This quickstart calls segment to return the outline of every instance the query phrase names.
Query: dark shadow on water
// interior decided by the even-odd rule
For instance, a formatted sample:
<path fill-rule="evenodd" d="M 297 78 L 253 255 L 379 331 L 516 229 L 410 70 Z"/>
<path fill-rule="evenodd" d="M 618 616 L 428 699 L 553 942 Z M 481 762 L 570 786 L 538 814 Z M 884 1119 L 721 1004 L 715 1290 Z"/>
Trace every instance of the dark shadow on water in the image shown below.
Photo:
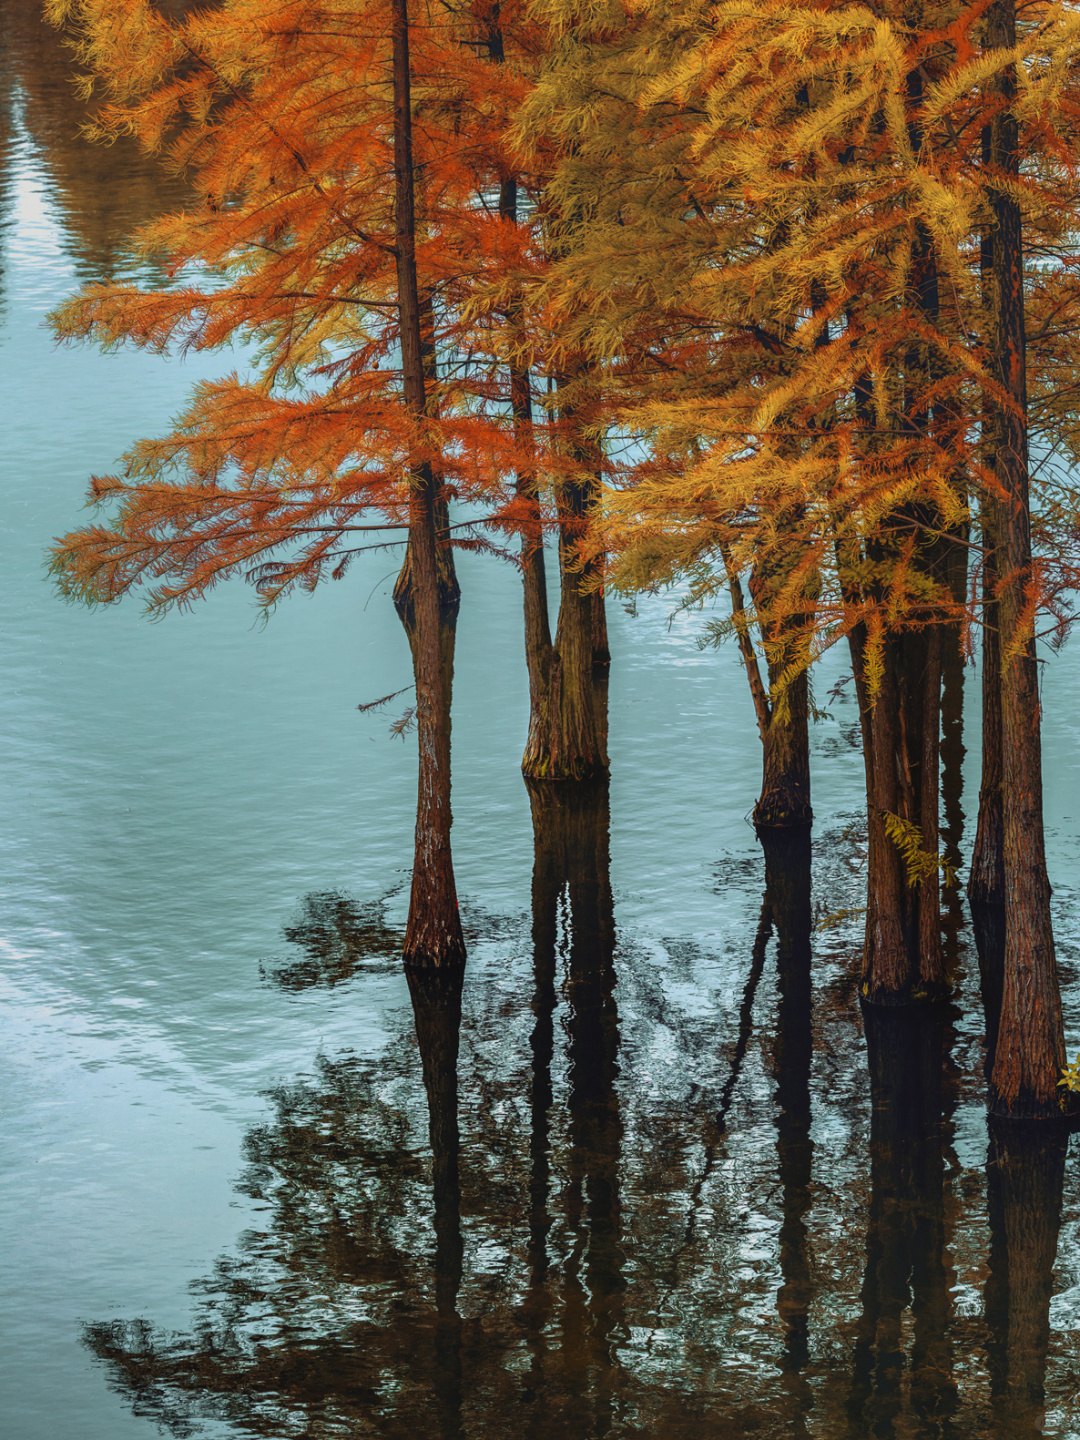
<path fill-rule="evenodd" d="M 213 1431 L 264 1437 L 400 1437 L 405 1440 L 734 1440 L 742 1436 L 941 1440 L 1035 1440 L 1044 1433 L 1042 1389 L 1070 1390 L 1047 1318 L 1062 1205 L 1065 1137 L 991 1128 L 985 1191 L 977 1169 L 955 1180 L 949 1061 L 953 1014 L 946 1007 L 865 1012 L 865 1064 L 856 1016 L 829 1006 L 830 979 L 814 973 L 809 835 L 792 833 L 765 842 L 765 900 L 749 915 L 740 972 L 729 964 L 729 1013 L 679 1001 L 685 968 L 670 972 L 614 929 L 607 785 L 530 787 L 535 838 L 531 930 L 499 924 L 484 943 L 508 958 L 461 977 L 409 976 L 410 1003 L 387 1021 L 397 1033 L 379 1057 L 321 1056 L 311 1074 L 269 1092 L 270 1114 L 247 1133 L 241 1191 L 254 1205 L 250 1228 L 197 1286 L 191 1330 L 172 1334 L 143 1321 L 91 1324 L 84 1338 L 132 1409 L 179 1438 Z M 381 910 L 328 894 L 309 897 L 288 933 L 303 955 L 277 982 L 292 990 L 362 978 L 398 946 Z M 1072 1393 L 1058 1408 L 1066 1427 L 1080 1418 Z"/>
<path fill-rule="evenodd" d="M 776 1147 L 783 1216 L 779 1234 L 780 1284 L 775 1302 L 784 1337 L 780 1362 L 791 1413 L 791 1436 L 808 1436 L 807 1420 L 814 1398 L 805 1374 L 810 1359 L 808 1321 L 814 1290 L 812 1246 L 807 1217 L 812 1202 L 813 1144 L 811 1136 L 812 1107 L 810 1086 L 813 1048 L 811 840 L 809 828 L 762 833 L 766 879 L 766 903 L 776 935 L 777 1013 L 772 1048 L 773 1073 L 776 1084 Z"/>
<path fill-rule="evenodd" d="M 988 1119 L 987 1189 L 990 1232 L 989 1272 L 985 1289 L 988 1367 L 999 1440 L 1034 1440 L 1044 1434 L 1045 1387 L 1050 1336 L 1049 1312 L 1060 1226 L 1068 1137 L 1059 1126 L 1027 1127 L 992 1117 Z M 1074 1376 L 1074 1389 L 1080 1385 L 1080 1376 Z"/>
<path fill-rule="evenodd" d="M 864 1008 L 872 1109 L 870 1141 L 871 1193 L 865 1267 L 847 1403 L 851 1438 L 900 1434 L 959 1438 L 965 1432 L 957 1427 L 958 1394 L 953 1371 L 952 1317 L 944 1197 L 942 1086 L 945 1055 L 945 1017 L 941 1007 Z"/>

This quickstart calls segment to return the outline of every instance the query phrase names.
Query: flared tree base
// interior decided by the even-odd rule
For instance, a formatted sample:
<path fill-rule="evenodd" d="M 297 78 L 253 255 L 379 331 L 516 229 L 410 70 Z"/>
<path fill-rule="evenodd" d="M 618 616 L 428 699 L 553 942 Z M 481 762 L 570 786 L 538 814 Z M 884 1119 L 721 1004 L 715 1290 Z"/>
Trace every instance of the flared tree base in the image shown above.
<path fill-rule="evenodd" d="M 920 981 L 898 991 L 882 987 L 870 988 L 864 983 L 860 990 L 860 1001 L 862 1005 L 879 1010 L 917 1009 L 937 1006 L 948 1003 L 952 997 L 952 987 L 945 982 Z"/>
<path fill-rule="evenodd" d="M 813 822 L 813 811 L 808 800 L 781 793 L 773 792 L 762 796 L 754 807 L 752 819 L 756 831 L 787 830 L 798 830 L 809 829 Z"/>

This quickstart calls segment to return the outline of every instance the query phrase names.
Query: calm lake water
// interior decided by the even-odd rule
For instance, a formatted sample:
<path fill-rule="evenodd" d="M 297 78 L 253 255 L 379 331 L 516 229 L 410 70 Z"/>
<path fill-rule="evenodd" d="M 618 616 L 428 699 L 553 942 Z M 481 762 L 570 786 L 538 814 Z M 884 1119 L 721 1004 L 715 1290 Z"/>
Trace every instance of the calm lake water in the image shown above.
<path fill-rule="evenodd" d="M 4 1345 L 0 1349 L 0 1427 L 8 1440 L 112 1440 L 157 1434 L 228 1436 L 978 1436 L 1080 1436 L 1080 1202 L 1075 1147 L 987 1131 L 977 965 L 958 905 L 947 921 L 958 988 L 949 1014 L 862 1022 L 856 999 L 859 921 L 820 928 L 821 917 L 861 904 L 861 768 L 853 703 L 841 696 L 814 730 L 814 852 L 763 855 L 745 818 L 756 797 L 761 755 L 736 654 L 698 649 L 699 618 L 651 598 L 633 615 L 612 603 L 611 789 L 574 800 L 529 795 L 518 771 L 527 711 L 518 580 L 505 566 L 463 555 L 454 730 L 455 860 L 471 948 L 463 995 L 410 996 L 395 953 L 407 899 L 415 784 L 414 751 L 356 705 L 409 682 L 408 648 L 390 602 L 394 555 L 372 555 L 342 583 L 287 603 L 264 630 L 241 583 L 154 627 L 130 603 L 98 614 L 63 606 L 42 571 L 47 542 L 79 520 L 85 483 L 139 437 L 160 432 L 193 382 L 243 363 L 242 354 L 176 361 L 53 347 L 43 317 L 82 280 L 131 273 L 123 237 L 183 192 L 133 152 L 85 145 L 64 52 L 28 0 L 3 0 L 0 123 L 4 443 L 2 760 Z M 1045 666 L 1047 817 L 1070 1054 L 1080 1048 L 1080 651 L 1074 645 Z M 977 789 L 977 715 L 947 743 L 947 820 L 964 852 Z M 847 666 L 837 653 L 815 681 L 820 704 Z"/>

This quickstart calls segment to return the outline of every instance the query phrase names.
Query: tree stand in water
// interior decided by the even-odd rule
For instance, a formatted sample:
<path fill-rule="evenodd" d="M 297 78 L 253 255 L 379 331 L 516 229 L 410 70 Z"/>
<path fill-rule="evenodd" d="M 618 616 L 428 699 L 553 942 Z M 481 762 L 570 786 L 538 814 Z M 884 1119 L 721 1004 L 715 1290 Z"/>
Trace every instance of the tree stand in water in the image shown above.
<path fill-rule="evenodd" d="M 440 577 L 438 520 L 442 507 L 439 481 L 429 461 L 410 465 L 409 528 L 406 564 L 394 597 L 409 635 L 414 665 L 419 758 L 418 799 L 413 876 L 403 958 L 407 967 L 453 970 L 465 964 L 465 946 L 460 922 L 450 846 L 450 715 L 452 656 L 457 588 L 444 541 L 443 573 Z M 432 345 L 423 339 L 415 254 L 415 215 L 407 0 L 393 0 L 393 58 L 396 257 L 404 398 L 409 412 L 419 422 L 427 415 L 427 375 L 433 362 Z"/>
<path fill-rule="evenodd" d="M 884 642 L 878 692 L 872 699 L 868 693 L 861 637 L 853 639 L 854 670 L 860 703 L 868 814 L 867 907 L 861 994 L 871 1004 L 894 1005 L 936 999 L 945 993 L 938 859 L 939 829 L 939 754 L 942 626 L 934 625 L 920 631 L 891 636 Z"/>

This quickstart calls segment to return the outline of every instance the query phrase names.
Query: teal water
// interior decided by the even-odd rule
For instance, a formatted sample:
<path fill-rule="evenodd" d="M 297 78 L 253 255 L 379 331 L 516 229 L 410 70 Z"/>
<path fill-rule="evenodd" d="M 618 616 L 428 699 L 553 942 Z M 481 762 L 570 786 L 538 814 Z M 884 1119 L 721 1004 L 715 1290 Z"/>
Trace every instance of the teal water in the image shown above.
<path fill-rule="evenodd" d="M 457 1061 L 459 1139 L 440 1098 L 425 1092 L 409 995 L 392 953 L 407 897 L 415 785 L 414 751 L 355 706 L 408 683 L 408 650 L 389 599 L 395 557 L 381 554 L 259 627 L 245 586 L 227 586 L 194 612 L 150 626 L 133 602 L 96 614 L 62 605 L 42 570 L 48 540 L 79 521 L 85 484 L 139 437 L 160 431 L 194 381 L 243 362 L 238 356 L 170 360 L 54 347 L 43 318 L 82 279 L 133 272 L 122 238 L 181 192 L 137 155 L 81 142 L 65 56 L 27 3 L 3 0 L 0 345 L 5 411 L 0 649 L 3 1220 L 6 1244 L 0 1410 L 9 1440 L 154 1435 L 487 1435 L 984 1434 L 1080 1435 L 1080 1207 L 1074 1155 L 1014 1155 L 988 1134 L 982 1108 L 981 1019 L 967 930 L 957 940 L 958 1002 L 941 1033 L 876 1037 L 874 1088 L 855 993 L 859 923 L 808 933 L 814 916 L 859 903 L 861 767 L 850 700 L 815 727 L 813 894 L 771 888 L 773 935 L 761 928 L 764 862 L 746 816 L 756 796 L 761 756 L 736 655 L 697 648 L 701 619 L 652 597 L 632 616 L 612 603 L 611 810 L 592 808 L 559 860 L 534 841 L 529 799 L 518 770 L 527 710 L 518 582 L 510 569 L 464 554 L 454 720 L 455 864 L 471 942 Z M 1045 667 L 1047 814 L 1071 1054 L 1080 1048 L 1078 651 L 1071 647 Z M 970 816 L 977 788 L 977 727 L 969 705 L 964 744 L 949 751 L 950 783 Z M 871 1107 L 896 1080 L 893 1052 L 906 1055 L 916 1112 Z M 446 1081 L 452 1017 L 436 1005 L 429 1026 Z M 819 700 L 847 667 L 839 653 L 822 667 Z M 428 1107 L 445 1122 L 432 1144 Z"/>

